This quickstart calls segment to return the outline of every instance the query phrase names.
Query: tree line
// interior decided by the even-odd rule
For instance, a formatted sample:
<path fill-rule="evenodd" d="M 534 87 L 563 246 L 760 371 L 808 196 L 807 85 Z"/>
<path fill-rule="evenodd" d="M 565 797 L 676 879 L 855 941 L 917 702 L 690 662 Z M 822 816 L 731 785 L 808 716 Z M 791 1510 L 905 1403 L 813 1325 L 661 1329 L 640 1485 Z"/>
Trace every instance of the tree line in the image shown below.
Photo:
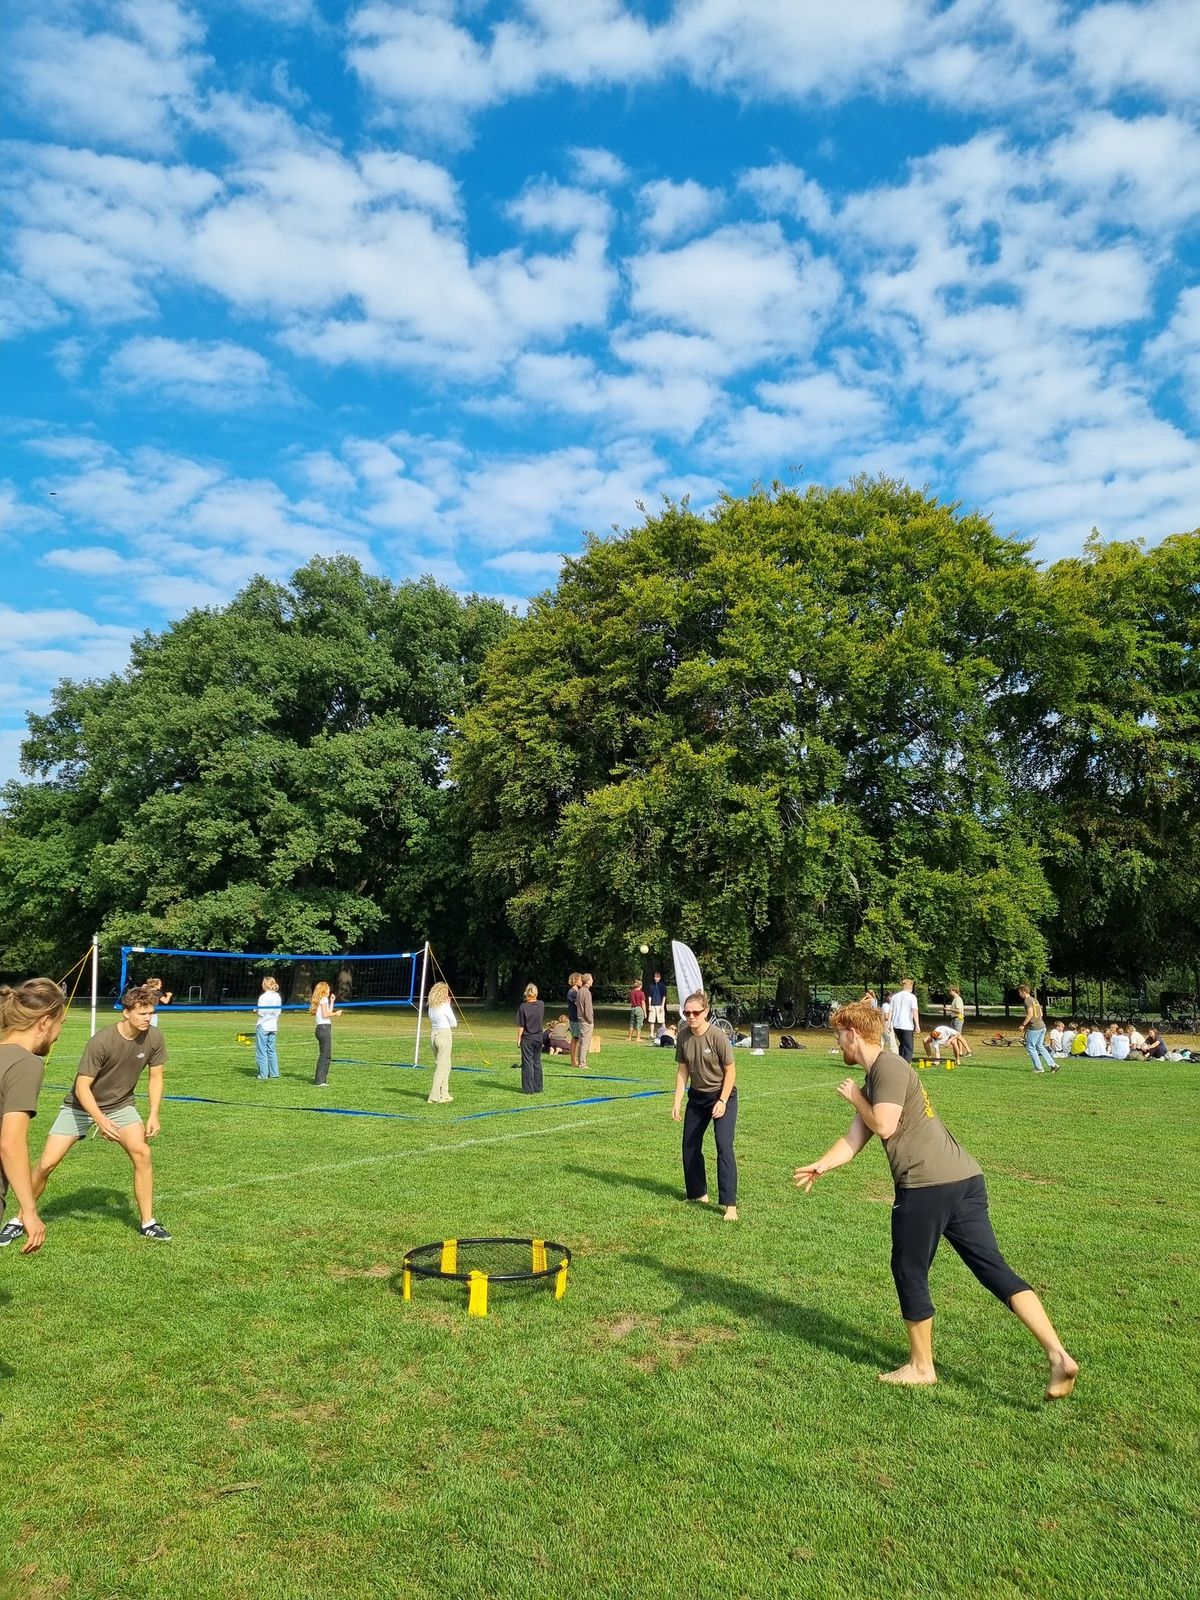
<path fill-rule="evenodd" d="M 883 982 L 910 971 L 928 983 L 1078 974 L 1134 983 L 1147 973 L 1192 972 L 1200 960 L 1194 815 L 1200 758 L 1200 537 L 1182 533 L 1153 548 L 1091 537 L 1080 556 L 1040 566 L 1028 542 L 998 534 L 988 520 L 897 481 L 863 478 L 841 488 L 774 489 L 722 500 L 709 515 L 674 502 L 615 537 L 593 537 L 521 618 L 483 595 L 461 596 L 429 579 L 395 585 L 342 556 L 312 560 L 284 583 L 257 577 L 225 608 L 198 610 L 135 642 L 127 671 L 101 680 L 59 682 L 47 713 L 29 717 L 21 772 L 0 796 L 0 969 L 65 969 L 98 927 L 107 954 L 123 943 L 325 952 L 406 947 L 428 934 L 462 992 L 502 993 L 531 976 L 551 984 L 581 958 L 614 983 L 636 967 L 639 944 L 663 951 L 678 936 L 724 979 L 764 974 L 791 990 L 853 974 Z"/>

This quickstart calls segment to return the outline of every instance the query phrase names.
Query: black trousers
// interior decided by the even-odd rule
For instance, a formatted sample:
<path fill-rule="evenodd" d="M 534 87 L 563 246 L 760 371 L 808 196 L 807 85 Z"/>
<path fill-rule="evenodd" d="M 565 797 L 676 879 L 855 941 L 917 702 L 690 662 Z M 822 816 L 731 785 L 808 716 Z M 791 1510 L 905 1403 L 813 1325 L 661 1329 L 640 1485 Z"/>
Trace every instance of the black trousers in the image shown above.
<path fill-rule="evenodd" d="M 1031 1287 L 1009 1267 L 1001 1254 L 990 1220 L 985 1181 L 979 1175 L 958 1182 L 921 1188 L 898 1188 L 892 1213 L 892 1243 L 891 1266 L 904 1321 L 921 1322 L 935 1315 L 927 1280 L 941 1237 L 945 1238 L 984 1287 L 1007 1304 L 1015 1294 Z"/>
<path fill-rule="evenodd" d="M 540 1034 L 525 1033 L 521 1039 L 521 1075 L 522 1091 L 527 1094 L 541 1093 L 543 1089 L 542 1062 L 542 1040 Z"/>
<path fill-rule="evenodd" d="M 315 1084 L 323 1086 L 327 1081 L 331 1057 L 331 1042 L 332 1028 L 329 1024 L 325 1026 L 317 1026 L 314 1030 L 318 1046 L 318 1053 L 314 1079 Z"/>
<path fill-rule="evenodd" d="M 914 1030 L 894 1028 L 899 1054 L 905 1061 L 912 1062 L 914 1047 Z"/>
<path fill-rule="evenodd" d="M 695 1200 L 707 1193 L 707 1175 L 702 1145 L 706 1129 L 712 1123 L 717 1150 L 718 1201 L 721 1205 L 735 1206 L 737 1197 L 737 1170 L 734 1149 L 734 1139 L 737 1111 L 737 1092 L 735 1088 L 729 1099 L 723 1117 L 714 1120 L 712 1110 L 720 1096 L 716 1093 L 705 1094 L 689 1089 L 686 1103 L 682 1139 L 682 1155 L 686 1198 Z"/>

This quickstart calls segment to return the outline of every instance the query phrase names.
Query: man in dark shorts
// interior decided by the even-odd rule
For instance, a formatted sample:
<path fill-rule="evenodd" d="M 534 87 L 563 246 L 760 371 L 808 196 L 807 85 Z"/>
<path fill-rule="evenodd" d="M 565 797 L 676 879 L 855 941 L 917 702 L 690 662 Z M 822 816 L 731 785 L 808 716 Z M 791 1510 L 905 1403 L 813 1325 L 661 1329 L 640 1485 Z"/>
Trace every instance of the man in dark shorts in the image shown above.
<path fill-rule="evenodd" d="M 682 1150 L 686 1199 L 705 1204 L 709 1200 L 703 1148 L 704 1133 L 711 1122 L 717 1148 L 718 1200 L 725 1207 L 724 1220 L 737 1221 L 737 1172 L 734 1144 L 737 1110 L 736 1075 L 732 1047 L 725 1035 L 708 1021 L 709 1001 L 704 991 L 697 991 L 684 1000 L 676 1050 L 677 1074 L 672 1114 L 675 1121 L 684 1120 Z M 686 1113 L 682 1110 L 685 1087 L 687 1091 Z"/>
<path fill-rule="evenodd" d="M 39 1250 L 45 1238 L 45 1226 L 37 1212 L 28 1144 L 29 1126 L 36 1112 L 45 1069 L 45 1061 L 61 1031 L 65 1015 L 65 1001 L 58 984 L 47 978 L 34 978 L 14 987 L 0 986 L 0 1217 L 4 1210 L 10 1186 L 19 1205 L 19 1217 L 0 1231 L 0 1244 L 6 1245 L 24 1236 L 23 1255 Z"/>
<path fill-rule="evenodd" d="M 115 1025 L 96 1034 L 87 1044 L 77 1070 L 74 1085 L 51 1129 L 33 1177 L 35 1197 L 40 1198 L 54 1169 L 74 1146 L 95 1128 L 105 1140 L 120 1144 L 132 1163 L 135 1197 L 140 1215 L 140 1234 L 153 1242 L 170 1242 L 171 1234 L 156 1220 L 153 1210 L 153 1173 L 148 1141 L 159 1134 L 166 1045 L 161 1032 L 151 1024 L 159 996 L 142 986 L 128 989 L 122 997 L 122 1018 Z M 142 1071 L 147 1068 L 149 1111 L 145 1126 L 134 1104 L 134 1092 Z M 2 1231 L 21 1227 L 15 1222 Z"/>
<path fill-rule="evenodd" d="M 932 1345 L 934 1307 L 929 1294 L 929 1270 L 941 1238 L 945 1237 L 979 1281 L 1008 1306 L 1044 1349 L 1051 1369 L 1045 1399 L 1066 1398 L 1074 1388 L 1079 1366 L 1063 1347 L 1037 1295 L 1004 1261 L 992 1230 L 982 1170 L 936 1117 L 920 1077 L 899 1056 L 881 1050 L 879 1015 L 873 1008 L 857 1003 L 840 1008 L 830 1019 L 845 1063 L 866 1069 L 863 1087 L 848 1077 L 836 1091 L 854 1107 L 856 1115 L 848 1131 L 818 1161 L 795 1169 L 794 1182 L 808 1194 L 819 1177 L 850 1162 L 875 1134 L 882 1140 L 894 1178 L 896 1197 L 892 1212 L 892 1271 L 909 1337 L 910 1361 L 893 1372 L 880 1375 L 883 1382 L 904 1385 L 930 1385 L 936 1382 Z"/>

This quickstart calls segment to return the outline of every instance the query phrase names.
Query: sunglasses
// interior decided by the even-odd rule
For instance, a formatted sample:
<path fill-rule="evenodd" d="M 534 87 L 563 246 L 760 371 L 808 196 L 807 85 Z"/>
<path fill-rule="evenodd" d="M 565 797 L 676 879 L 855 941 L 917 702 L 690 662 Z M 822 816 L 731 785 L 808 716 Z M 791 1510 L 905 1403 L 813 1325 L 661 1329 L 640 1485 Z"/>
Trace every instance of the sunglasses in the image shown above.
<path fill-rule="evenodd" d="M 706 1013 L 704 1009 L 685 1009 L 683 1013 L 685 1017 L 700 1017 L 705 1015 Z"/>

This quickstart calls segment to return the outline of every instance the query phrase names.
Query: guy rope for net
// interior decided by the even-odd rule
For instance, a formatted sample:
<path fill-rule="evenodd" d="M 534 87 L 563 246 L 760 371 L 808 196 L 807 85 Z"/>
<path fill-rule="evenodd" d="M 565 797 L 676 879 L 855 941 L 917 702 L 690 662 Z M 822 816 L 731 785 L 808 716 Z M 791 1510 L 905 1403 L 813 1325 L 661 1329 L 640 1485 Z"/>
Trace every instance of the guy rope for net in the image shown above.
<path fill-rule="evenodd" d="M 477 1036 L 468 1021 L 464 1011 L 431 947 L 429 953 L 431 962 L 436 974 L 447 986 L 451 1000 L 457 1007 L 461 1022 L 470 1039 L 483 1066 L 490 1069 L 494 1064 L 485 1053 Z"/>
<path fill-rule="evenodd" d="M 413 1276 L 453 1281 L 465 1284 L 468 1292 L 468 1315 L 484 1317 L 488 1314 L 489 1285 L 554 1279 L 554 1299 L 561 1300 L 566 1292 L 572 1252 L 564 1245 L 541 1238 L 497 1238 L 447 1239 L 415 1247 L 406 1253 L 402 1266 L 402 1296 L 405 1301 L 412 1299 Z M 529 1252 L 529 1269 L 512 1271 L 460 1270 L 460 1251 L 488 1251 L 493 1247 L 522 1247 Z"/>
<path fill-rule="evenodd" d="M 90 945 L 82 957 L 65 973 L 59 981 L 60 988 L 65 990 L 69 979 L 73 977 L 74 981 L 70 988 L 65 1001 L 68 1012 L 73 1002 L 88 963 L 92 957 L 92 949 Z M 48 1066 L 57 1045 L 57 1039 L 52 1046 L 45 1059 Z"/>

